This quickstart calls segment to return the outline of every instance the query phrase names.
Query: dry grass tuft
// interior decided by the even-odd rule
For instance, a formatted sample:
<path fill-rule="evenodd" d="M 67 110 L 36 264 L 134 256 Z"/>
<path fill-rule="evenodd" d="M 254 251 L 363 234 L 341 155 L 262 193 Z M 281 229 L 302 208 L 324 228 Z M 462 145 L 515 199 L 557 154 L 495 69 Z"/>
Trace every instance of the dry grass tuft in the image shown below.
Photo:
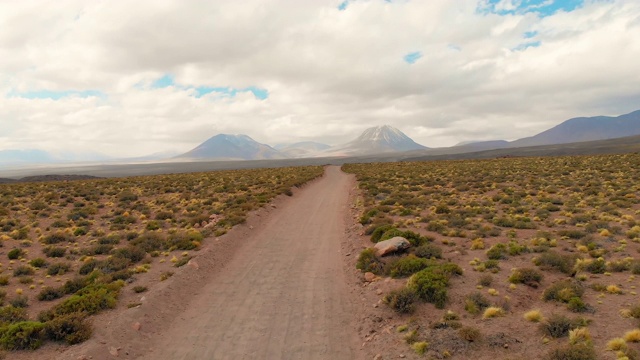
<path fill-rule="evenodd" d="M 482 317 L 484 318 L 482 319 L 487 319 L 504 316 L 505 314 L 505 310 L 499 307 L 491 306 L 493 307 L 488 307 L 484 312 Z"/>
<path fill-rule="evenodd" d="M 625 341 L 627 342 L 631 342 L 635 343 L 640 342 L 640 329 L 634 329 L 625 333 L 624 338 Z"/>
<path fill-rule="evenodd" d="M 542 321 L 543 320 L 543 316 L 540 310 L 536 309 L 528 311 L 524 314 L 524 318 L 528 321 L 537 323 Z"/>

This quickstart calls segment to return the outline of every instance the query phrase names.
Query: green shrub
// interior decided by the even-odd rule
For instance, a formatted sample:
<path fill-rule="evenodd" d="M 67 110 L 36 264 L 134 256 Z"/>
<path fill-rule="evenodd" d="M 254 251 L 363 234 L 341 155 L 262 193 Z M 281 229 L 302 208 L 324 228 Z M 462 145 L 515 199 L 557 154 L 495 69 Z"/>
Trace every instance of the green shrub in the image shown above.
<path fill-rule="evenodd" d="M 542 332 L 546 335 L 554 338 L 558 338 L 563 337 L 568 335 L 569 331 L 577 327 L 576 321 L 569 318 L 563 315 L 557 314 L 553 314 L 539 325 Z"/>
<path fill-rule="evenodd" d="M 24 295 L 19 295 L 17 296 L 8 302 L 14 307 L 17 308 L 25 308 L 29 306 L 28 303 L 28 297 Z"/>
<path fill-rule="evenodd" d="M 14 248 L 7 253 L 8 259 L 13 260 L 18 259 L 23 256 L 24 256 L 24 250 L 20 248 Z"/>
<path fill-rule="evenodd" d="M 567 303 L 574 297 L 581 298 L 584 292 L 584 288 L 578 283 L 573 281 L 565 280 L 554 283 L 544 290 L 542 298 L 546 301 L 551 301 L 551 300 L 560 302 Z"/>
<path fill-rule="evenodd" d="M 7 286 L 9 283 L 9 276 L 7 275 L 2 275 L 4 276 L 0 276 L 0 286 Z"/>
<path fill-rule="evenodd" d="M 149 289 L 145 286 L 134 286 L 132 290 L 136 293 L 140 293 L 145 292 Z"/>
<path fill-rule="evenodd" d="M 505 259 L 506 257 L 507 252 L 507 248 L 505 244 L 500 243 L 493 246 L 488 250 L 487 250 L 486 254 L 489 259 L 496 260 Z"/>
<path fill-rule="evenodd" d="M 579 313 L 588 311 L 589 310 L 589 306 L 579 297 L 573 297 L 567 302 L 567 307 L 570 311 Z"/>
<path fill-rule="evenodd" d="M 82 313 L 70 313 L 72 314 L 62 315 L 51 320 L 45 323 L 45 333 L 48 338 L 54 341 L 63 341 L 70 345 L 77 344 L 89 339 L 92 333 L 92 328 L 90 323 L 86 320 L 86 316 Z"/>
<path fill-rule="evenodd" d="M 192 250 L 198 247 L 197 243 L 200 243 L 203 239 L 203 235 L 199 231 L 193 230 L 185 231 L 178 232 L 174 234 L 170 234 L 165 245 L 167 250 Z"/>
<path fill-rule="evenodd" d="M 131 191 L 130 190 L 126 190 L 119 194 L 118 199 L 121 202 L 130 202 L 138 200 L 138 196 Z"/>
<path fill-rule="evenodd" d="M 32 260 L 28 263 L 33 267 L 38 268 L 42 268 L 47 266 L 48 264 L 46 260 L 41 258 L 36 258 Z"/>
<path fill-rule="evenodd" d="M 90 273 L 95 270 L 99 270 L 101 272 L 105 274 L 109 274 L 123 270 L 127 268 L 131 263 L 128 259 L 123 258 L 113 256 L 115 257 L 108 258 L 104 260 L 97 260 L 93 259 L 83 264 L 77 272 L 81 275 L 86 275 Z"/>
<path fill-rule="evenodd" d="M 64 256 L 66 252 L 66 248 L 60 247 L 59 247 L 48 246 L 43 248 L 43 253 L 48 257 L 57 258 L 62 257 Z"/>
<path fill-rule="evenodd" d="M 545 270 L 552 269 L 570 275 L 574 274 L 574 265 L 577 257 L 574 255 L 562 255 L 558 253 L 552 251 L 548 251 L 539 255 L 534 261 L 535 264 Z"/>
<path fill-rule="evenodd" d="M 84 250 L 83 249 L 82 253 L 89 256 L 100 255 L 108 254 L 113 248 L 114 246 L 110 244 L 96 244 Z"/>
<path fill-rule="evenodd" d="M 136 246 L 128 246 L 126 247 L 120 248 L 113 251 L 113 257 L 127 259 L 132 263 L 136 263 L 142 260 L 147 256 L 144 250 Z"/>
<path fill-rule="evenodd" d="M 438 308 L 443 308 L 447 300 L 447 288 L 450 276 L 455 274 L 459 274 L 463 271 L 455 264 L 437 264 L 428 267 L 414 274 L 409 280 L 407 286 L 411 289 L 422 299 L 433 304 Z"/>
<path fill-rule="evenodd" d="M 90 284 L 90 280 L 86 277 L 76 277 L 67 281 L 66 281 L 62 288 L 65 294 L 71 294 L 75 293 Z"/>
<path fill-rule="evenodd" d="M 41 322 L 23 321 L 0 328 L 0 334 L 3 334 L 0 338 L 0 345 L 6 350 L 35 350 L 41 346 L 44 338 L 44 326 Z"/>
<path fill-rule="evenodd" d="M 39 320 L 44 321 L 49 321 L 54 318 L 64 315 L 75 313 L 84 313 L 90 315 L 98 313 L 102 310 L 115 307 L 117 302 L 119 291 L 123 284 L 122 282 L 107 284 L 95 284 L 87 286 L 80 290 L 70 297 L 50 310 L 44 312 L 39 315 Z"/>
<path fill-rule="evenodd" d="M 67 234 L 63 232 L 55 232 L 57 233 L 50 234 L 44 237 L 42 241 L 44 244 L 49 245 L 57 244 L 63 242 L 71 242 L 72 238 Z"/>
<path fill-rule="evenodd" d="M 64 290 L 62 288 L 58 288 L 46 287 L 41 290 L 37 296 L 38 301 L 51 301 L 60 298 L 65 295 L 64 294 Z"/>
<path fill-rule="evenodd" d="M 165 243 L 166 239 L 161 233 L 155 232 L 145 232 L 130 242 L 130 244 L 139 248 L 146 252 L 159 251 L 165 249 Z"/>
<path fill-rule="evenodd" d="M 10 305 L 0 307 L 0 326 L 2 326 L 17 322 L 26 321 L 28 317 L 26 309 L 22 308 L 14 307 Z"/>
<path fill-rule="evenodd" d="M 487 287 L 491 285 L 493 281 L 493 276 L 489 274 L 484 274 L 479 278 L 478 283 L 478 284 L 482 286 Z"/>
<path fill-rule="evenodd" d="M 611 261 L 607 266 L 607 270 L 610 272 L 623 272 L 629 270 L 631 266 L 631 263 L 627 261 L 623 260 L 618 260 L 620 261 Z"/>
<path fill-rule="evenodd" d="M 406 288 L 401 289 L 392 291 L 384 297 L 384 302 L 390 306 L 391 308 L 400 313 L 409 313 L 413 311 L 414 307 L 414 303 L 417 297 L 415 292 L 410 289 Z"/>
<path fill-rule="evenodd" d="M 450 276 L 453 275 L 462 275 L 463 271 L 461 267 L 454 263 L 450 263 L 449 262 L 445 263 L 441 263 L 437 265 L 433 266 L 439 269 L 441 271 Z"/>
<path fill-rule="evenodd" d="M 587 271 L 594 274 L 604 274 L 606 271 L 606 263 L 604 259 L 600 258 L 586 264 L 585 269 Z"/>
<path fill-rule="evenodd" d="M 18 276 L 27 276 L 32 275 L 36 272 L 34 270 L 31 266 L 25 265 L 21 265 L 14 269 L 13 275 L 17 277 Z"/>
<path fill-rule="evenodd" d="M 356 268 L 364 272 L 371 272 L 379 275 L 383 273 L 383 269 L 384 265 L 377 255 L 376 249 L 372 248 L 364 249 L 360 254 L 356 264 Z"/>
<path fill-rule="evenodd" d="M 414 253 L 417 257 L 429 259 L 431 258 L 440 259 L 442 258 L 442 249 L 436 245 L 430 244 L 424 244 L 415 248 Z"/>
<path fill-rule="evenodd" d="M 386 224 L 378 227 L 374 229 L 371 235 L 371 241 L 374 243 L 380 242 L 382 237 L 389 229 L 394 229 L 392 225 L 388 224 Z"/>
<path fill-rule="evenodd" d="M 169 211 L 160 211 L 156 214 L 155 219 L 158 220 L 169 220 L 173 219 L 173 213 Z"/>
<path fill-rule="evenodd" d="M 597 360 L 598 358 L 596 353 L 593 347 L 587 344 L 576 344 L 574 345 L 568 344 L 563 346 L 555 348 L 549 351 L 546 355 L 544 359 L 547 360 Z"/>
<path fill-rule="evenodd" d="M 491 305 L 490 301 L 482 294 L 478 292 L 476 292 L 466 296 L 465 301 L 465 310 L 471 314 L 478 314 L 483 311 Z"/>
<path fill-rule="evenodd" d="M 538 287 L 543 278 L 542 274 L 536 270 L 531 268 L 518 268 L 513 271 L 508 280 L 514 284 L 524 284 L 531 287 L 536 288 Z"/>
<path fill-rule="evenodd" d="M 179 259 L 174 265 L 174 267 L 181 267 L 187 264 L 192 258 L 191 256 L 187 256 Z"/>
<path fill-rule="evenodd" d="M 411 254 L 407 256 L 399 259 L 389 264 L 387 273 L 393 278 L 404 277 L 409 276 L 429 266 L 430 263 L 429 260 L 417 257 Z"/>
<path fill-rule="evenodd" d="M 62 275 L 69 271 L 70 271 L 71 267 L 70 264 L 66 263 L 54 263 L 49 266 L 47 270 L 47 274 L 51 276 Z"/>

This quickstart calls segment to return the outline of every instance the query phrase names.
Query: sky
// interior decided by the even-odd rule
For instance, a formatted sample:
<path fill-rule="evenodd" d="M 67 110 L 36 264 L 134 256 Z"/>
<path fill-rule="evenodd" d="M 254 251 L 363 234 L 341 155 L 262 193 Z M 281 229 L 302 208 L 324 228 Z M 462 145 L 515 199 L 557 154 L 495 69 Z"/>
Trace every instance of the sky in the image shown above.
<path fill-rule="evenodd" d="M 387 124 L 397 127 L 416 141 L 428 147 L 450 146 L 463 141 L 503 139 L 512 140 L 533 135 L 572 117 L 604 115 L 615 116 L 640 109 L 640 0 L 243 0 L 237 1 L 185 0 L 94 0 L 20 1 L 0 0 L 0 150 L 36 149 L 57 153 L 97 153 L 112 157 L 130 157 L 162 152 L 185 152 L 217 133 L 246 134 L 267 145 L 313 140 L 333 145 L 349 141 L 371 126 Z"/>

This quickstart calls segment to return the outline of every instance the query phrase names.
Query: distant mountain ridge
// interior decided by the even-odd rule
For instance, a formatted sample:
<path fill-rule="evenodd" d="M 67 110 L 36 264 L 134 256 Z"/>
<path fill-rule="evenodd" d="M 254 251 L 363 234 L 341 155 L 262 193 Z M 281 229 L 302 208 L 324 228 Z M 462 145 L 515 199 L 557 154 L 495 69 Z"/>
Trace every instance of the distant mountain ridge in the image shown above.
<path fill-rule="evenodd" d="M 552 145 L 605 140 L 640 135 L 640 110 L 614 117 L 605 116 L 585 117 L 578 117 L 567 120 L 554 127 L 537 134 L 533 136 L 520 139 L 509 142 L 504 140 L 486 141 L 479 141 L 461 142 L 453 147 L 460 149 L 463 148 L 470 151 L 477 151 L 497 149 L 527 147 L 532 146 Z"/>
<path fill-rule="evenodd" d="M 250 160 L 273 159 L 285 159 L 284 155 L 269 145 L 258 143 L 249 136 L 240 134 L 236 135 L 226 134 L 219 134 L 210 138 L 190 151 L 176 157 L 180 159 L 191 159 L 198 160 L 209 159 L 232 160 Z"/>
<path fill-rule="evenodd" d="M 399 130 L 388 125 L 367 128 L 360 136 L 352 141 L 340 146 L 334 147 L 324 144 L 310 141 L 278 146 L 275 148 L 268 145 L 259 143 L 246 135 L 237 135 L 221 134 L 214 136 L 190 151 L 175 158 L 180 159 L 205 160 L 249 160 L 286 159 L 312 157 L 367 155 L 415 150 L 429 149 L 417 143 Z"/>
<path fill-rule="evenodd" d="M 510 143 L 510 147 L 548 145 L 610 139 L 636 135 L 640 135 L 640 109 L 633 112 L 615 117 L 603 116 L 572 118 L 552 128 L 533 136 L 516 140 Z"/>
<path fill-rule="evenodd" d="M 584 142 L 604 140 L 640 135 L 640 109 L 630 113 L 614 117 L 607 116 L 579 117 L 567 120 L 549 129 L 532 136 L 512 141 L 499 140 L 462 142 L 452 147 L 442 148 L 429 148 L 417 143 L 400 130 L 388 125 L 377 126 L 366 129 L 356 139 L 341 145 L 333 146 L 311 141 L 300 142 L 274 147 L 260 143 L 246 135 L 217 134 L 186 153 L 175 156 L 168 151 L 141 157 L 125 159 L 113 159 L 98 153 L 85 152 L 79 153 L 51 153 L 41 150 L 16 150 L 12 149 L 0 150 L 0 167 L 10 167 L 39 166 L 43 164 L 61 164 L 86 161 L 92 162 L 139 161 L 143 162 L 156 161 L 167 161 L 171 159 L 203 161 L 208 160 L 248 160 L 293 159 L 321 157 L 336 157 L 363 156 L 409 152 L 418 156 L 427 152 L 431 154 L 458 154 L 468 152 Z"/>

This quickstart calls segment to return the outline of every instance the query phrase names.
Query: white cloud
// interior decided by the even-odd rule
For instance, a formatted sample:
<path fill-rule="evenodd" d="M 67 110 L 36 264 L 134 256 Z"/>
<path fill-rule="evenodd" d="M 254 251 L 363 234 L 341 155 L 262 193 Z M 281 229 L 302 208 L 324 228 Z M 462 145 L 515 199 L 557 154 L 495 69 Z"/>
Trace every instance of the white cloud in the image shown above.
<path fill-rule="evenodd" d="M 132 156 L 168 150 L 187 150 L 216 133 L 244 133 L 269 144 L 311 139 L 335 144 L 352 139 L 365 127 L 386 123 L 394 125 L 427 146 L 445 146 L 472 139 L 512 139 L 532 135 L 573 116 L 614 115 L 636 110 L 640 94 L 637 61 L 640 56 L 640 4 L 635 1 L 589 1 L 581 8 L 540 18 L 534 13 L 503 15 L 477 13 L 478 1 L 350 1 L 345 11 L 337 10 L 340 1 L 193 1 L 61 1 L 51 2 L 0 2 L 0 135 L 0 149 L 37 148 L 54 151 L 96 151 L 116 156 Z M 269 90 L 269 98 L 261 102 L 250 92 L 240 92 L 233 98 L 222 98 L 213 93 L 198 98 L 186 87 L 150 88 L 151 82 L 170 73 L 180 85 L 243 88 L 255 86 Z M 67 97 L 57 100 L 19 98 L 15 94 L 39 91 L 101 91 L 106 98 Z M 423 56 L 413 64 L 407 64 L 402 57 L 417 51 Z M 503 1 L 504 10 L 518 5 L 516 1 Z M 540 46 L 524 48 L 520 45 L 537 41 Z M 534 38 L 525 38 L 526 32 L 535 32 Z"/>

